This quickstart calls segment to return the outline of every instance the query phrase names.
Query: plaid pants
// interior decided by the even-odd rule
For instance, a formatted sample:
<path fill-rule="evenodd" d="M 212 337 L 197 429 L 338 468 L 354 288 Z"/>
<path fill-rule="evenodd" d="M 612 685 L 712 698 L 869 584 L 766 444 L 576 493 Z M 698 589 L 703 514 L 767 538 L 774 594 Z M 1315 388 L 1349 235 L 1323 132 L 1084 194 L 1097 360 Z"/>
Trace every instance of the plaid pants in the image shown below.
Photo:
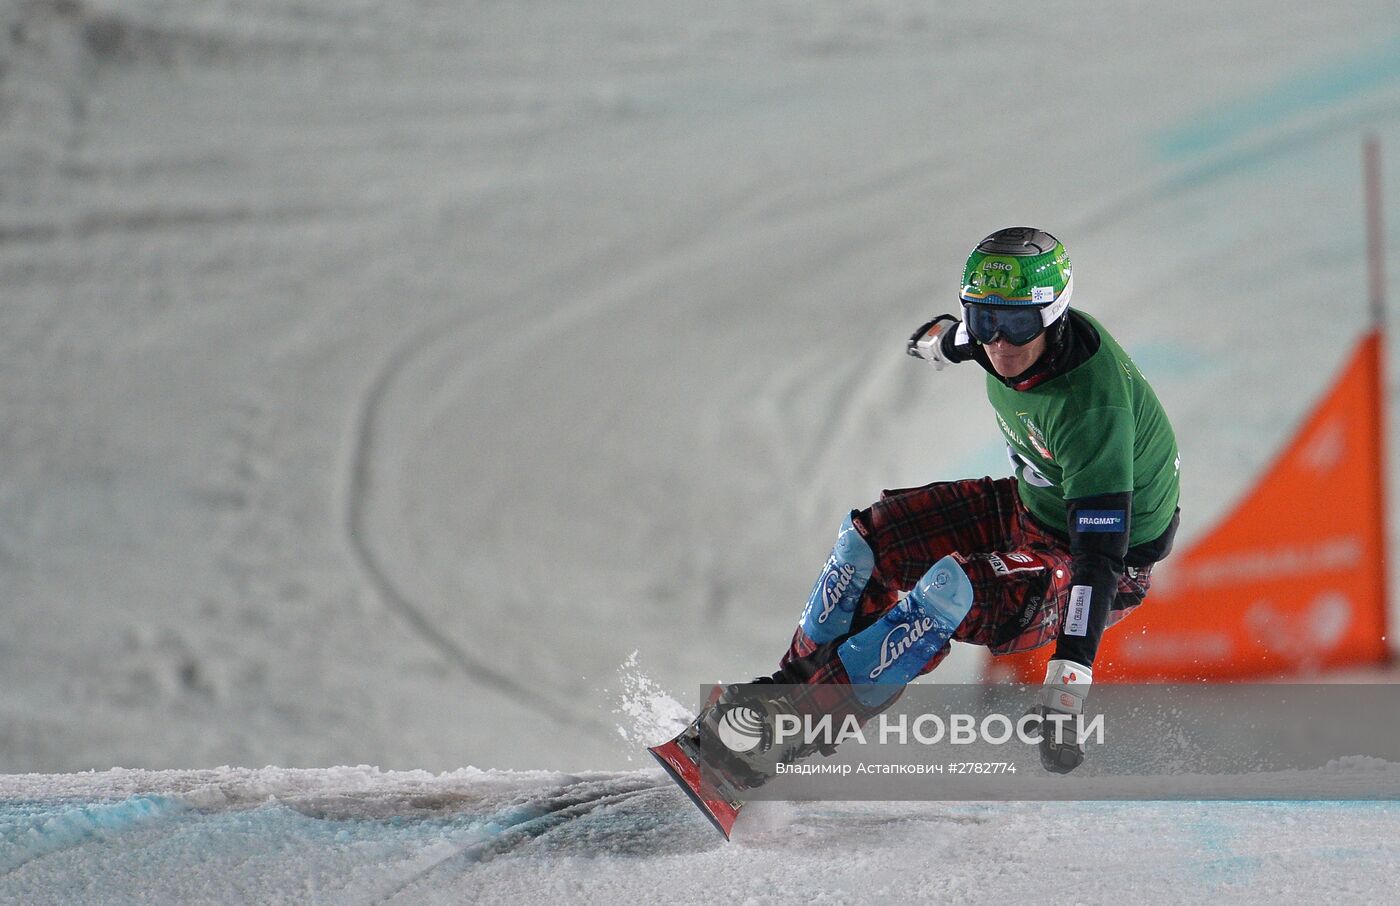
<path fill-rule="evenodd" d="M 1067 542 L 1040 529 L 1019 500 L 1013 478 L 982 478 L 930 484 L 919 488 L 884 491 L 876 504 L 853 515 L 854 523 L 875 554 L 875 568 L 856 610 L 851 634 L 858 633 L 895 605 L 938 559 L 951 554 L 956 556 L 971 581 L 975 602 L 952 638 L 988 647 L 995 656 L 1039 647 L 1056 640 L 1069 596 L 1071 557 Z M 780 664 L 782 681 L 814 684 L 849 683 L 836 651 L 843 638 L 819 647 L 799 627 Z M 1151 566 L 1124 572 L 1108 621 L 1112 625 L 1141 603 L 1150 585 Z M 931 672 L 952 649 L 947 643 L 920 671 Z"/>

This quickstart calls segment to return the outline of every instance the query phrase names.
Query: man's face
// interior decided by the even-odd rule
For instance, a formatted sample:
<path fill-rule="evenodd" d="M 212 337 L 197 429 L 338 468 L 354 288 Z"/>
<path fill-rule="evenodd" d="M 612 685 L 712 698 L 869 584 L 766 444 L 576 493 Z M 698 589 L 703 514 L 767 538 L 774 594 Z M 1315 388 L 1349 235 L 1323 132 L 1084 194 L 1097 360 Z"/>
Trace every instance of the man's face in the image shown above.
<path fill-rule="evenodd" d="M 990 344 L 984 344 L 984 349 L 997 373 L 1003 377 L 1012 377 L 1022 374 L 1032 366 L 1044 352 L 1047 344 L 1047 334 L 1043 332 L 1029 343 L 1023 346 L 1015 346 L 1000 336 Z"/>

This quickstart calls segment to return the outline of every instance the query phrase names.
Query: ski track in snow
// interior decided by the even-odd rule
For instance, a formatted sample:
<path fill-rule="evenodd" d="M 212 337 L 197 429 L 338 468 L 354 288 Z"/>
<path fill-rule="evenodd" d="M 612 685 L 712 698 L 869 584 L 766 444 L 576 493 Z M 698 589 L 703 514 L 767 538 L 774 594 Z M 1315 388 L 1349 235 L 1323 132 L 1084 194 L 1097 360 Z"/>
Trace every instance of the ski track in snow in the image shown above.
<path fill-rule="evenodd" d="M 365 514 L 372 483 L 370 477 L 377 413 L 389 386 L 401 370 L 445 334 L 450 337 L 471 319 L 455 318 L 450 323 L 425 329 L 400 348 L 378 372 L 361 406 L 351 459 L 346 521 L 348 541 L 363 569 L 385 604 L 397 612 L 415 633 L 473 681 L 501 691 L 521 704 L 563 724 L 600 736 L 611 738 L 611 727 L 594 720 L 590 720 L 512 674 L 494 667 L 483 657 L 468 651 L 442 626 L 434 621 L 423 608 L 413 602 L 394 582 L 370 545 L 371 530 Z"/>
<path fill-rule="evenodd" d="M 701 261 L 725 261 L 737 248 L 770 232 L 796 228 L 806 217 L 856 198 L 908 192 L 908 183 L 928 162 L 893 162 L 885 172 L 853 174 L 847 187 L 833 189 L 834 197 L 812 202 L 810 207 L 754 215 L 776 205 L 760 191 L 743 200 L 736 210 L 714 210 L 697 219 L 704 225 L 666 240 L 666 250 L 621 283 L 609 283 L 553 308 L 547 317 L 502 335 L 477 313 L 455 316 L 412 335 L 387 359 L 362 399 L 350 458 L 346 524 L 349 544 L 369 579 L 389 607 L 400 614 L 412 630 L 472 680 L 500 690 L 526 707 L 604 738 L 613 738 L 613 728 L 597 719 L 597 701 L 565 703 L 568 690 L 553 688 L 540 676 L 530 687 L 473 652 L 396 578 L 391 563 L 411 564 L 412 558 L 383 553 L 374 540 L 401 535 L 402 501 L 375 499 L 386 494 L 373 476 L 400 473 L 412 448 L 396 450 L 397 456 L 377 451 L 392 396 L 400 407 L 412 407 L 407 424 L 433 423 L 459 400 L 493 393 L 487 374 L 506 363 L 543 360 L 559 339 L 605 317 L 652 305 L 652 288 Z M 904 363 L 897 357 L 880 357 L 872 368 L 860 365 L 868 356 L 859 356 L 843 369 L 838 386 L 822 397 L 822 423 L 803 427 L 823 438 L 787 464 L 813 488 L 828 486 L 841 466 L 843 444 L 862 430 L 863 422 Z M 765 406 L 783 388 L 819 383 L 831 364 L 810 357 L 801 359 L 801 373 L 761 375 L 761 384 L 749 387 L 745 407 Z M 718 439 L 734 414 L 724 412 L 721 400 L 695 416 Z M 807 495 L 792 522 L 805 525 L 819 519 L 820 496 Z M 582 279 L 594 267 L 583 263 L 551 281 L 567 283 Z M 401 425 L 398 434 L 413 439 L 414 432 Z M 487 348 L 481 343 L 482 333 L 495 340 Z M 377 520 L 371 515 L 378 508 L 389 514 Z M 416 388 L 414 392 L 399 390 L 400 384 Z"/>

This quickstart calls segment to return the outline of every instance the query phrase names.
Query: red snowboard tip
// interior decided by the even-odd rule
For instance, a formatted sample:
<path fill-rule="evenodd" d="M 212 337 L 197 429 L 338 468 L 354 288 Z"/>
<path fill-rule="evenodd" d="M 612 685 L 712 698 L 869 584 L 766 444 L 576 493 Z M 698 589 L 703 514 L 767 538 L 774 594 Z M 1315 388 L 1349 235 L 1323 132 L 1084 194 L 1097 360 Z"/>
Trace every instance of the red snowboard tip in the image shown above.
<path fill-rule="evenodd" d="M 699 766 L 673 741 L 647 748 L 671 777 L 728 841 L 740 808 L 726 800 L 708 783 L 702 781 Z"/>

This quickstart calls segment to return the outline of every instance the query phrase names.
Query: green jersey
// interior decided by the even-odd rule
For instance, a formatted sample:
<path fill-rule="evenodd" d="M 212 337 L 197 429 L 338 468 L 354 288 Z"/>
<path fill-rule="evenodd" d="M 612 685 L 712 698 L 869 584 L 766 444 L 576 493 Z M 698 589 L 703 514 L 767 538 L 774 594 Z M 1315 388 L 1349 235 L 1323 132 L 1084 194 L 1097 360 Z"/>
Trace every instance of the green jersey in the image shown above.
<path fill-rule="evenodd" d="M 1132 493 L 1128 544 L 1135 545 L 1158 538 L 1170 525 L 1179 499 L 1179 457 L 1174 433 L 1154 392 L 1127 354 L 1096 320 L 1075 310 L 1100 336 L 1099 348 L 1075 368 L 1021 392 L 988 374 L 987 392 L 1004 436 L 1021 462 L 1017 469 L 1018 493 L 1025 506 L 1042 524 L 1063 530 L 1068 520 L 1066 500 L 1126 492 Z"/>

